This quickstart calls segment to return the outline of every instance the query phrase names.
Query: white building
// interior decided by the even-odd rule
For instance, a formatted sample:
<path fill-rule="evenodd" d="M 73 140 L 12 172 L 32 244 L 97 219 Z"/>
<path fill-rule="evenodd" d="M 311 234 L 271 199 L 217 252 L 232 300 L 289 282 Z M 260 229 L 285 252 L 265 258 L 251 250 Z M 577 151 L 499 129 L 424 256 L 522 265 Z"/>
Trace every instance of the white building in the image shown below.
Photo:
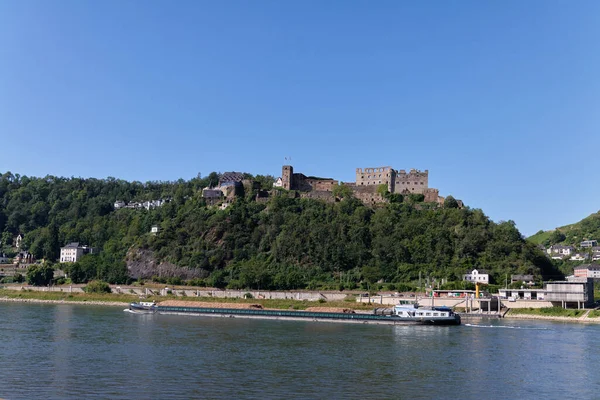
<path fill-rule="evenodd" d="M 583 248 L 588 248 L 593 247 L 598 245 L 598 244 L 597 240 L 585 240 L 580 243 L 580 247 Z"/>
<path fill-rule="evenodd" d="M 488 284 L 489 282 L 489 275 L 486 271 L 474 269 L 470 273 L 463 275 L 463 280 L 471 282 L 476 282 L 484 284 Z"/>
<path fill-rule="evenodd" d="M 571 256 L 569 260 L 574 261 L 584 261 L 588 259 L 589 258 L 588 254 L 582 253 L 575 253 L 575 254 Z"/>
<path fill-rule="evenodd" d="M 273 183 L 273 187 L 283 187 L 282 177 L 278 177 L 276 181 Z"/>
<path fill-rule="evenodd" d="M 151 228 L 151 234 L 152 234 L 156 235 L 159 231 L 159 227 L 157 225 L 153 225 Z"/>
<path fill-rule="evenodd" d="M 554 246 L 550 246 L 547 250 L 547 253 L 551 255 L 560 255 L 563 257 L 567 256 L 571 256 L 575 250 L 576 249 L 572 246 L 552 245 Z"/>
<path fill-rule="evenodd" d="M 61 263 L 70 262 L 76 262 L 80 260 L 83 255 L 91 253 L 94 253 L 93 248 L 86 246 L 80 246 L 78 242 L 73 242 L 63 247 L 61 247 L 60 260 Z"/>

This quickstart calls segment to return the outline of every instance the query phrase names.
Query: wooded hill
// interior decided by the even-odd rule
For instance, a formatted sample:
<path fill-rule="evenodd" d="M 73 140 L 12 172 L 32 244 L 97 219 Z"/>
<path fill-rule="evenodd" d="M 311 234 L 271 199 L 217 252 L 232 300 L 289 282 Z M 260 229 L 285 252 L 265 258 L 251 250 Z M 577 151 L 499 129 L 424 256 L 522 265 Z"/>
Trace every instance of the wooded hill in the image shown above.
<path fill-rule="evenodd" d="M 541 244 L 547 247 L 551 245 L 558 244 L 578 246 L 581 241 L 594 239 L 600 241 L 600 211 L 589 216 L 574 224 L 563 226 L 551 231 L 540 231 L 528 238 L 528 240 L 536 244 Z"/>
<path fill-rule="evenodd" d="M 274 289 L 365 286 L 379 281 L 401 283 L 415 282 L 420 276 L 437 280 L 459 281 L 465 273 L 476 267 L 488 270 L 494 280 L 504 282 L 506 274 L 531 273 L 556 279 L 559 273 L 535 245 L 524 240 L 512 222 L 493 223 L 481 210 L 455 208 L 455 203 L 447 208 L 424 207 L 409 200 L 369 208 L 350 196 L 336 203 L 277 196 L 262 204 L 254 201 L 255 192 L 247 191 L 225 210 L 206 206 L 201 189 L 217 182 L 219 174 L 213 173 L 207 177 L 173 182 L 128 182 L 111 178 L 103 179 L 60 178 L 56 177 L 32 178 L 6 173 L 0 177 L 0 225 L 2 248 L 9 256 L 13 253 L 12 240 L 19 233 L 24 235 L 22 247 L 29 250 L 36 258 L 57 261 L 61 245 L 75 241 L 102 249 L 100 255 L 87 255 L 76 265 L 66 266 L 73 280 L 100 279 L 120 284 L 132 278 L 170 277 L 172 283 L 183 277 L 194 278 L 193 283 L 219 287 Z M 114 200 L 139 201 L 169 198 L 169 203 L 154 209 L 113 209 Z M 272 177 L 248 176 L 259 181 L 263 188 L 270 188 Z M 154 224 L 160 227 L 158 234 L 152 235 L 149 231 Z"/>

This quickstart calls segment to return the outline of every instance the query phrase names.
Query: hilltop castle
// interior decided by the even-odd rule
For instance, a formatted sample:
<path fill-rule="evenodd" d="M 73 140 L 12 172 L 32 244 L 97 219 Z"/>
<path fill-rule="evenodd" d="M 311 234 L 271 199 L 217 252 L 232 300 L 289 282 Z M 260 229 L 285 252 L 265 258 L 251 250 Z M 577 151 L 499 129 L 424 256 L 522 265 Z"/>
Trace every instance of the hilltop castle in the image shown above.
<path fill-rule="evenodd" d="M 423 171 L 411 169 L 408 173 L 404 170 L 396 170 L 389 166 L 372 168 L 356 168 L 356 182 L 342 182 L 342 184 L 350 187 L 355 197 L 367 204 L 383 203 L 387 201 L 377 189 L 382 185 L 386 185 L 389 193 L 406 195 L 411 194 L 423 194 L 425 202 L 443 204 L 444 198 L 438 195 L 440 190 L 428 187 L 428 170 Z M 308 177 L 300 173 L 294 173 L 292 165 L 283 165 L 282 170 L 282 175 L 275 185 L 286 189 L 300 192 L 300 197 L 315 198 L 331 201 L 335 201 L 332 191 L 340 182 L 331 178 Z"/>

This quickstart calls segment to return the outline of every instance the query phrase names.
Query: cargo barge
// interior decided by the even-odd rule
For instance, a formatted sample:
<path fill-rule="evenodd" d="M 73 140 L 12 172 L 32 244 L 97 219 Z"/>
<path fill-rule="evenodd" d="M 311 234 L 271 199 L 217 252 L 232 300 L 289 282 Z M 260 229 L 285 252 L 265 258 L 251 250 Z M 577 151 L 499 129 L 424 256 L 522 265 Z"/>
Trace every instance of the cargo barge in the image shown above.
<path fill-rule="evenodd" d="M 167 306 L 159 304 L 153 307 L 153 312 L 160 314 L 225 317 L 234 318 L 251 318 L 297 320 L 305 320 L 327 322 L 366 323 L 400 325 L 412 324 L 417 325 L 460 325 L 461 321 L 460 316 L 447 309 L 413 309 L 411 314 L 403 307 L 396 307 L 391 315 L 385 315 L 354 313 L 283 310 L 262 309 L 244 308 L 246 309 L 235 308 L 198 307 L 188 306 Z M 138 303 L 131 303 L 130 310 L 139 309 Z"/>

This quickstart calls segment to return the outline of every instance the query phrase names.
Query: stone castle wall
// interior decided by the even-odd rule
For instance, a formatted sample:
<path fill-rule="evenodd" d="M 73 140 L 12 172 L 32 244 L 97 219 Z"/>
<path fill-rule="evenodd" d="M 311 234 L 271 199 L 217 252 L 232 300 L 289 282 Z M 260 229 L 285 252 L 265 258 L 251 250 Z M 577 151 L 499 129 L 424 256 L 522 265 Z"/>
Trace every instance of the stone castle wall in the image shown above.
<path fill-rule="evenodd" d="M 407 193 L 424 194 L 426 189 L 428 189 L 428 170 L 422 171 L 411 169 L 407 174 L 405 170 L 401 170 L 396 173 L 394 185 L 395 188 L 393 193 Z"/>
<path fill-rule="evenodd" d="M 392 167 L 389 166 L 370 168 L 356 168 L 356 187 L 367 186 L 378 186 L 382 184 L 388 185 L 388 191 L 393 192 L 393 185 L 395 181 L 395 171 Z"/>
<path fill-rule="evenodd" d="M 410 194 L 424 194 L 424 202 L 443 204 L 444 198 L 439 195 L 439 190 L 428 186 L 428 170 L 423 171 L 412 169 L 408 172 L 404 170 L 395 171 L 391 166 L 384 166 L 371 168 L 356 168 L 356 182 L 342 183 L 352 188 L 354 196 L 364 203 L 371 205 L 388 201 L 381 194 L 377 193 L 377 188 L 383 184 L 387 184 L 389 193 Z M 300 196 L 304 198 L 317 198 L 328 201 L 336 201 L 331 192 L 340 182 L 332 179 L 319 179 L 307 177 L 303 174 L 293 172 L 293 167 L 285 164 L 282 169 L 282 185 L 284 189 L 301 191 Z"/>

